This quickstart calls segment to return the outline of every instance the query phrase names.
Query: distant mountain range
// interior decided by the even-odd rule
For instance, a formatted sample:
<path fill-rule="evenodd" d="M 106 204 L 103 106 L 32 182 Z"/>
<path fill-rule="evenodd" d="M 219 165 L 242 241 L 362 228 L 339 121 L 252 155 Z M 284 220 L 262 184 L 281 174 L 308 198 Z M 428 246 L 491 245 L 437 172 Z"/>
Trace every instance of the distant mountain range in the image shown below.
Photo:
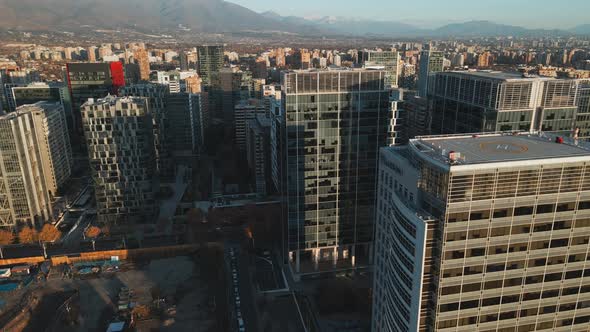
<path fill-rule="evenodd" d="M 293 16 L 282 16 L 274 12 L 257 13 L 247 8 L 222 0 L 36 0 L 0 0 L 0 28 L 28 30 L 57 30 L 74 31 L 84 29 L 133 29 L 144 32 L 149 31 L 164 31 L 183 27 L 195 32 L 220 33 L 251 32 L 271 32 L 321 36 L 374 36 L 397 37 L 465 37 L 510 35 L 514 36 L 569 35 L 577 34 L 590 35 L 590 24 L 582 25 L 570 30 L 555 30 L 529 29 L 522 27 L 498 24 L 488 21 L 475 21 L 449 24 L 436 29 L 424 29 L 408 24 L 399 22 L 337 17 L 325 17 L 317 19 L 309 19 Z"/>
<path fill-rule="evenodd" d="M 583 35 L 590 35 L 590 24 L 583 24 L 585 25 L 580 25 L 570 30 L 573 33 Z"/>
<path fill-rule="evenodd" d="M 228 2 L 220 0 L 0 0 L 0 28 L 16 28 L 24 30 L 60 30 L 73 31 L 90 28 L 101 29 L 110 29 L 125 28 L 143 31 L 159 31 L 176 28 L 180 25 L 197 32 L 219 33 L 224 32 L 259 31 L 275 31 L 295 33 L 312 33 L 317 31 L 307 30 L 303 27 L 284 23 L 268 18 L 244 7 Z"/>
<path fill-rule="evenodd" d="M 571 35 L 575 34 L 590 35 L 590 24 L 579 26 L 569 30 L 549 29 L 529 29 L 517 26 L 499 24 L 489 21 L 472 21 L 461 23 L 454 23 L 445 25 L 435 29 L 424 29 L 409 24 L 392 21 L 383 21 L 360 19 L 354 19 L 339 17 L 325 17 L 314 20 L 291 16 L 283 17 L 274 12 L 265 12 L 261 14 L 266 17 L 280 22 L 314 26 L 321 30 L 337 34 L 361 36 L 366 35 L 378 35 L 396 37 L 413 37 L 417 36 L 432 37 L 446 37 L 450 36 L 457 37 L 494 36 L 531 36 L 554 35 Z"/>
<path fill-rule="evenodd" d="M 283 17 L 274 12 L 264 12 L 261 15 L 267 18 L 284 23 L 310 27 L 314 27 L 329 34 L 352 35 L 358 36 L 369 35 L 388 35 L 392 36 L 413 35 L 418 35 L 428 32 L 411 25 L 403 23 L 391 21 L 379 21 L 373 20 L 353 19 L 341 17 L 330 17 L 328 16 L 317 19 L 309 19 L 293 16 L 289 16 Z"/>

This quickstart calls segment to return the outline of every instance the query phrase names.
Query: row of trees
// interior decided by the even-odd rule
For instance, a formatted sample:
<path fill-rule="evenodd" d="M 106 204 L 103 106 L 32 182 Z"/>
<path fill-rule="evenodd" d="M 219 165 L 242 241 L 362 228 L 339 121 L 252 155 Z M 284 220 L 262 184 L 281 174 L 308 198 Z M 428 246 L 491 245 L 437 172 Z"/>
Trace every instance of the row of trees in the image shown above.
<path fill-rule="evenodd" d="M 45 224 L 40 232 L 31 227 L 25 227 L 22 229 L 15 236 L 15 233 L 9 230 L 0 230 L 0 245 L 6 246 L 7 245 L 14 244 L 18 238 L 18 243 L 25 244 L 40 242 L 51 242 L 56 240 L 60 237 L 61 233 L 53 226 L 49 224 Z"/>

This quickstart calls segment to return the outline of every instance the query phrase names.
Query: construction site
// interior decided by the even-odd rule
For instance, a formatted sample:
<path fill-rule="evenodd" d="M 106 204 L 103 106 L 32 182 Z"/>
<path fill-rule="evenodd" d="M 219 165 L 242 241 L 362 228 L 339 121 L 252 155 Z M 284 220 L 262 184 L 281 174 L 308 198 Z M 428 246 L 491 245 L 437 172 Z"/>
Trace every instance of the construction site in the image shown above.
<path fill-rule="evenodd" d="M 6 268 L 0 282 L 0 324 L 4 331 L 126 331 L 218 331 L 225 330 L 227 310 L 223 267 L 214 261 L 222 256 L 222 249 L 211 246 L 200 248 L 192 246 L 159 248 L 137 252 L 119 250 L 115 252 L 96 252 L 86 257 L 64 257 L 38 262 L 18 262 L 10 268 Z"/>

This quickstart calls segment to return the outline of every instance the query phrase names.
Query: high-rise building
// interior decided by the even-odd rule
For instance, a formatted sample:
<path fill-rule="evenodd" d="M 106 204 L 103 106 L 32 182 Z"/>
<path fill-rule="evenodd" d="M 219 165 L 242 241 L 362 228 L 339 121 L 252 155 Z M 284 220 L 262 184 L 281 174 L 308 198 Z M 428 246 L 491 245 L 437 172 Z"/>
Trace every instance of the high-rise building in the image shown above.
<path fill-rule="evenodd" d="M 219 85 L 215 89 L 214 93 L 216 100 L 217 109 L 221 111 L 221 117 L 229 124 L 233 124 L 235 120 L 234 115 L 234 110 L 235 106 L 241 98 L 241 89 L 243 78 L 245 73 L 234 68 L 223 68 L 219 73 Z"/>
<path fill-rule="evenodd" d="M 255 89 L 257 88 L 258 84 L 262 82 L 261 79 L 256 79 L 252 77 L 252 73 L 246 70 L 241 72 L 239 79 L 240 80 L 239 87 L 239 93 L 238 100 L 243 100 L 251 98 L 255 95 Z M 267 82 L 264 80 L 265 84 Z"/>
<path fill-rule="evenodd" d="M 204 46 L 200 46 L 197 48 L 198 52 L 198 73 L 202 80 L 204 86 L 209 86 L 215 84 L 219 72 L 223 66 L 224 62 L 224 46 L 220 45 L 208 45 Z"/>
<path fill-rule="evenodd" d="M 94 100 L 90 99 L 81 107 L 84 129 L 95 190 L 98 221 L 102 223 L 147 223 L 152 222 L 157 209 L 155 198 L 155 189 L 157 184 L 155 152 L 153 141 L 153 123 L 147 98 L 109 96 L 102 99 Z"/>
<path fill-rule="evenodd" d="M 433 74 L 437 72 L 442 72 L 444 69 L 444 53 L 440 51 L 433 50 L 431 46 L 427 44 L 421 52 L 420 55 L 420 62 L 418 83 L 419 89 L 419 96 L 426 97 L 428 92 L 431 76 Z"/>
<path fill-rule="evenodd" d="M 406 93 L 404 96 L 404 100 L 403 104 L 405 124 L 408 138 L 414 138 L 418 136 L 422 136 L 429 135 L 431 126 L 430 123 L 431 119 L 429 111 L 427 98 L 420 97 L 415 94 Z"/>
<path fill-rule="evenodd" d="M 570 134 L 574 128 L 584 125 L 587 121 L 577 121 L 576 116 L 578 104 L 577 98 L 579 81 L 567 79 L 557 79 L 537 77 L 524 77 L 520 74 L 482 71 L 437 72 L 433 77 L 434 84 L 429 91 L 429 100 L 432 120 L 431 129 L 433 134 L 445 134 L 508 131 L 524 131 L 537 130 Z"/>
<path fill-rule="evenodd" d="M 361 267 L 369 265 L 372 250 L 376 173 L 379 148 L 390 145 L 389 129 L 391 125 L 391 115 L 389 99 L 389 89 L 384 83 L 387 72 L 378 70 L 328 70 L 324 71 L 296 71 L 284 72 L 282 80 L 282 119 L 276 121 L 282 128 L 271 129 L 274 140 L 278 131 L 284 139 L 274 150 L 284 158 L 283 174 L 277 177 L 286 183 L 279 185 L 287 191 L 283 193 L 287 199 L 286 250 L 296 276 L 320 271 Z"/>
<path fill-rule="evenodd" d="M 174 70 L 172 71 L 157 71 L 156 75 L 157 79 L 157 83 L 165 85 L 169 88 L 170 93 L 181 93 L 180 78 L 180 73 Z"/>
<path fill-rule="evenodd" d="M 97 52 L 98 48 L 94 46 L 89 46 L 86 51 L 87 53 L 87 59 L 89 62 L 93 62 L 97 61 Z"/>
<path fill-rule="evenodd" d="M 70 92 L 73 113 L 73 117 L 72 121 L 73 125 L 71 135 L 77 139 L 72 142 L 77 145 L 81 137 L 83 136 L 82 123 L 80 115 L 80 106 L 90 98 L 96 99 L 105 97 L 109 94 L 117 94 L 119 89 L 125 85 L 125 78 L 122 63 L 118 62 L 111 63 L 69 63 L 66 65 L 68 85 Z"/>
<path fill-rule="evenodd" d="M 9 98 L 8 97 L 10 111 L 14 111 L 19 106 L 36 103 L 42 101 L 49 101 L 58 102 L 64 104 L 68 103 L 68 101 L 63 99 L 69 94 L 66 84 L 53 82 L 49 83 L 34 82 L 25 86 L 16 86 L 11 88 Z"/>
<path fill-rule="evenodd" d="M 2 104 L 4 108 L 0 108 L 0 110 L 13 111 L 16 107 L 13 92 L 13 88 L 25 86 L 34 82 L 39 82 L 40 80 L 39 72 L 35 70 L 19 70 L 18 66 L 7 65 L 3 65 L 4 68 L 0 68 L 0 104 Z"/>
<path fill-rule="evenodd" d="M 34 133 L 36 140 L 37 148 L 41 157 L 41 167 L 43 171 L 47 189 L 51 198 L 60 195 L 62 187 L 70 177 L 73 163 L 71 146 L 67 128 L 67 123 L 64 108 L 61 102 L 47 101 L 42 101 L 32 104 L 21 106 L 16 109 L 20 116 L 29 116 L 32 121 Z"/>
<path fill-rule="evenodd" d="M 107 57 L 112 55 L 113 54 L 112 50 L 110 46 L 103 46 L 98 49 L 99 58 L 104 60 Z"/>
<path fill-rule="evenodd" d="M 198 94 L 202 92 L 202 82 L 201 78 L 197 75 L 189 77 L 188 77 L 184 79 L 185 91 L 186 92 L 192 94 Z"/>
<path fill-rule="evenodd" d="M 285 146 L 286 139 L 284 136 L 285 125 L 286 120 L 284 115 L 285 111 L 282 107 L 280 96 L 268 96 L 269 104 L 270 130 L 270 174 L 272 181 L 272 185 L 273 191 L 283 194 L 286 193 L 285 184 L 286 186 L 286 172 L 284 171 L 286 163 L 285 153 L 286 153 L 284 146 Z M 282 251 L 283 255 L 287 256 L 286 246 L 283 246 Z"/>
<path fill-rule="evenodd" d="M 280 68 L 284 68 L 286 65 L 286 60 L 285 49 L 283 48 L 277 48 L 275 51 L 275 59 L 276 67 Z"/>
<path fill-rule="evenodd" d="M 124 67 L 125 75 L 125 79 L 126 85 L 138 84 L 141 80 L 140 76 L 140 72 L 139 65 L 134 63 L 126 63 Z"/>
<path fill-rule="evenodd" d="M 490 52 L 488 51 L 487 51 L 480 54 L 479 53 L 478 59 L 477 66 L 481 68 L 486 68 L 491 66 L 492 65 L 491 60 L 492 62 L 492 56 Z"/>
<path fill-rule="evenodd" d="M 256 59 L 255 64 L 254 73 L 253 77 L 259 79 L 266 79 L 268 76 L 267 63 L 267 59 L 263 57 L 260 57 Z"/>
<path fill-rule="evenodd" d="M 173 59 L 179 55 L 175 52 L 173 51 L 168 51 L 164 53 L 164 61 L 168 63 L 173 62 L 171 61 L 175 60 Z"/>
<path fill-rule="evenodd" d="M 386 85 L 393 87 L 397 87 L 400 70 L 400 61 L 399 52 L 395 51 L 384 51 L 366 50 L 358 51 L 358 62 L 365 68 L 376 68 L 385 70 L 387 72 L 386 81 Z"/>
<path fill-rule="evenodd" d="M 409 124 L 406 122 L 408 117 L 404 106 L 405 102 L 404 101 L 404 90 L 400 89 L 391 89 L 390 102 L 391 119 L 389 133 L 390 140 L 390 145 L 396 145 L 407 144 L 409 138 L 408 136 L 409 132 L 408 128 Z"/>
<path fill-rule="evenodd" d="M 171 94 L 168 99 L 168 129 L 170 133 L 170 150 L 175 159 L 180 162 L 187 161 L 193 161 L 193 157 L 198 156 L 203 147 L 205 130 L 208 128 L 209 122 L 207 111 L 207 101 L 203 94 L 177 93 L 179 94 Z"/>
<path fill-rule="evenodd" d="M 457 68 L 462 67 L 464 66 L 465 62 L 465 57 L 463 53 L 459 53 L 455 54 L 452 60 L 452 66 Z"/>
<path fill-rule="evenodd" d="M 336 54 L 337 55 L 334 55 L 333 61 L 333 65 L 338 66 L 336 67 L 340 67 L 342 63 L 342 60 L 340 55 Z"/>
<path fill-rule="evenodd" d="M 138 84 L 124 87 L 120 91 L 120 96 L 139 97 L 143 97 L 148 98 L 149 112 L 151 116 L 153 132 L 153 137 L 157 170 L 160 176 L 167 178 L 173 177 L 174 173 L 174 167 L 172 163 L 170 151 L 171 146 L 170 137 L 173 133 L 168 130 L 168 111 L 169 113 L 168 103 L 170 94 L 167 86 L 162 84 L 147 83 L 143 84 Z"/>
<path fill-rule="evenodd" d="M 209 104 L 208 97 L 208 93 L 204 92 L 199 93 L 189 93 L 190 111 L 191 109 L 190 117 L 192 126 L 191 130 L 193 146 L 193 154 L 198 155 L 204 150 L 205 138 L 205 134 L 209 127 L 211 122 L 208 108 Z"/>
<path fill-rule="evenodd" d="M 139 66 L 140 74 L 140 79 L 143 81 L 149 81 L 150 77 L 150 70 L 149 55 L 146 49 L 138 49 L 134 51 L 134 57 L 137 62 Z"/>
<path fill-rule="evenodd" d="M 401 67 L 401 73 L 399 79 L 399 87 L 407 89 L 415 90 L 416 86 L 416 66 L 412 64 L 403 64 Z"/>
<path fill-rule="evenodd" d="M 198 54 L 195 48 L 195 50 L 188 53 L 186 53 L 186 56 L 188 64 L 188 69 L 186 70 L 197 70 L 198 64 Z"/>
<path fill-rule="evenodd" d="M 590 310 L 586 305 L 590 299 L 587 260 L 590 219 L 590 145 L 547 134 L 523 133 L 425 137 L 411 141 L 408 146 L 385 148 L 381 153 L 379 170 L 373 302 L 372 331 L 586 331 L 590 320 Z"/>
<path fill-rule="evenodd" d="M 16 111 L 0 117 L 0 225 L 14 227 L 20 222 L 38 225 L 53 220 L 52 202 L 54 197 L 58 196 L 61 187 L 71 174 L 72 158 L 65 116 L 63 106 L 59 103 L 47 102 L 39 102 L 32 105 L 21 106 Z"/>
<path fill-rule="evenodd" d="M 247 148 L 247 131 L 248 121 L 255 120 L 258 115 L 267 115 L 267 107 L 260 99 L 250 99 L 248 100 L 243 100 L 236 104 L 234 108 L 235 130 L 235 139 L 236 145 L 241 152 L 246 152 Z"/>
<path fill-rule="evenodd" d="M 266 84 L 266 80 L 264 79 L 257 79 L 255 78 L 251 80 L 252 86 L 250 89 L 251 93 L 249 97 L 251 97 L 257 99 L 263 99 L 265 93 L 264 88 Z"/>
<path fill-rule="evenodd" d="M 183 51 L 181 53 L 180 51 L 179 58 L 180 70 L 185 71 L 187 71 L 189 68 L 189 62 L 187 54 L 187 52 Z"/>
<path fill-rule="evenodd" d="M 265 115 L 258 114 L 254 119 L 248 121 L 246 127 L 246 155 L 251 175 L 254 180 L 254 186 L 257 193 L 263 195 L 267 195 L 272 189 L 270 178 L 271 171 L 270 164 L 270 123 L 271 119 Z"/>
<path fill-rule="evenodd" d="M 590 139 L 590 80 L 586 79 L 586 80 L 579 80 L 578 101 L 578 107 L 576 117 L 576 133 L 578 138 L 581 138 L 586 140 Z"/>
<path fill-rule="evenodd" d="M 22 69 L 24 70 L 10 71 L 7 73 L 9 79 L 12 84 L 24 85 L 32 83 L 41 81 L 40 75 L 39 71 L 32 69 Z"/>
<path fill-rule="evenodd" d="M 298 54 L 300 62 L 299 64 L 299 68 L 305 70 L 310 68 L 311 66 L 311 56 L 310 52 L 306 49 L 300 49 Z"/>

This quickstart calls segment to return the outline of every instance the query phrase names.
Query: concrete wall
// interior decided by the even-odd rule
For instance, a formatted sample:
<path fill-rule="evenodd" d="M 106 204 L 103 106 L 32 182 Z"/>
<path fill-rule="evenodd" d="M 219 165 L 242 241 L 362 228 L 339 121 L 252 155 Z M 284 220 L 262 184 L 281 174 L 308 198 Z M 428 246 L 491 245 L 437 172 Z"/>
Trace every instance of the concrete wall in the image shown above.
<path fill-rule="evenodd" d="M 68 264 L 79 262 L 83 262 L 101 260 L 110 260 L 112 256 L 118 256 L 120 260 L 144 258 L 155 258 L 176 256 L 189 253 L 198 249 L 200 245 L 192 244 L 187 245 L 171 246 L 166 247 L 148 248 L 125 250 L 96 251 L 92 252 L 80 253 L 79 256 L 72 257 L 64 256 L 54 256 L 50 258 L 52 265 L 57 265 L 65 263 Z M 46 260 L 41 256 L 34 256 L 32 257 L 14 259 L 0 259 L 0 266 L 8 265 L 37 264 Z"/>

